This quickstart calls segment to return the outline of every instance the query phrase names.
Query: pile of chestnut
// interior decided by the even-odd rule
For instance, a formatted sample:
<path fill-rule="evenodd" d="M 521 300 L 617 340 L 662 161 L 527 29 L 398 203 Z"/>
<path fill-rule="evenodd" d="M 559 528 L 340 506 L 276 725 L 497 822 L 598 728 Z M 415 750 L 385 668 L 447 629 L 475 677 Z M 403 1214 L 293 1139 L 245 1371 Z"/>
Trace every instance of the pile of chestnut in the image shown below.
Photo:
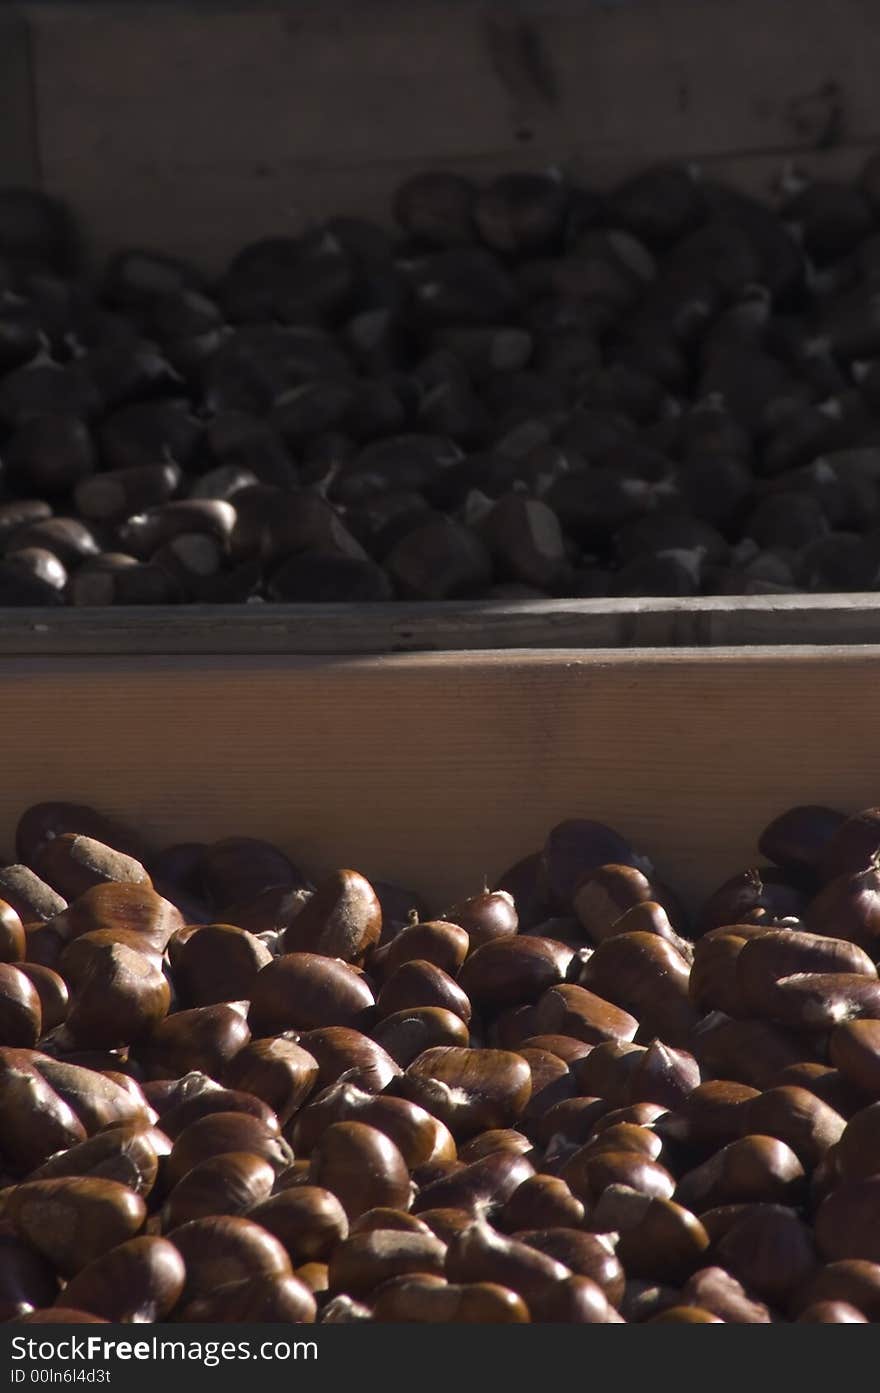
<path fill-rule="evenodd" d="M 871 590 L 880 587 L 880 155 L 850 184 L 785 175 L 772 206 L 684 167 L 654 168 L 605 193 L 573 185 L 556 173 L 512 173 L 480 186 L 454 173 L 428 172 L 406 180 L 394 196 L 394 230 L 348 216 L 248 245 L 213 279 L 182 260 L 135 248 L 119 251 L 95 279 L 80 273 L 75 232 L 66 209 L 42 194 L 0 189 L 0 605 L 496 600 Z"/>
<path fill-rule="evenodd" d="M 24 812 L 17 829 L 17 861 L 0 872 L 0 1320 L 23 1321 L 742 1323 L 880 1322 L 880 808 L 849 817 L 823 807 L 794 807 L 771 822 L 757 843 L 764 862 L 727 880 L 690 922 L 675 895 L 621 835 L 596 821 L 567 820 L 497 882 L 435 917 L 407 890 L 342 868 L 313 885 L 279 848 L 244 836 L 150 850 L 128 829 L 79 804 L 41 803 Z"/>

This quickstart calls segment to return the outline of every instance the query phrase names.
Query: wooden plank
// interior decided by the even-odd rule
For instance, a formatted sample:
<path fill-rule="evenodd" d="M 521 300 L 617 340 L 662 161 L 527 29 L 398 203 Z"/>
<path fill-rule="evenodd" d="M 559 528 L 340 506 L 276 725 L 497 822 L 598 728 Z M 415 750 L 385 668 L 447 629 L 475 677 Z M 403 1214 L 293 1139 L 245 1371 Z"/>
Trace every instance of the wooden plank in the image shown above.
<path fill-rule="evenodd" d="M 461 168 L 481 178 L 510 167 L 562 166 L 603 184 L 659 158 L 698 160 L 719 172 L 792 152 L 833 171 L 859 162 L 865 149 L 880 141 L 880 110 L 874 78 L 880 62 L 880 28 L 865 0 L 773 0 L 622 0 L 618 4 L 528 0 L 515 7 L 429 0 L 247 5 L 126 3 L 61 5 L 31 1 L 23 7 L 34 30 L 41 158 L 47 186 L 70 200 L 92 232 L 97 253 L 120 243 L 152 244 L 218 265 L 242 242 L 345 210 L 384 217 L 398 180 L 424 165 Z"/>
<path fill-rule="evenodd" d="M 41 176 L 39 167 L 31 56 L 30 33 L 26 17 L 16 9 L 8 8 L 0 10 L 0 186 L 34 186 L 40 184 Z"/>
<path fill-rule="evenodd" d="M 0 727 L 6 734 L 0 797 L 0 846 L 11 848 L 16 817 L 33 800 L 72 797 L 139 820 L 158 842 L 246 833 L 276 840 L 315 874 L 340 863 L 400 881 L 426 894 L 436 912 L 539 845 L 550 826 L 566 816 L 594 816 L 619 827 L 653 858 L 661 874 L 694 901 L 755 857 L 755 838 L 768 819 L 794 802 L 824 802 L 849 810 L 878 802 L 880 755 L 875 737 L 880 646 L 865 648 L 663 653 L 555 652 L 525 654 L 403 655 L 381 659 L 255 658 L 7 659 L 0 661 Z"/>
<path fill-rule="evenodd" d="M 558 600 L 542 602 L 343 605 L 267 605 L 70 609 L 0 609 L 0 655 L 267 654 L 371 654 L 410 652 L 568 648 L 626 648 L 868 644 L 880 642 L 880 597 L 873 594 L 667 599 Z"/>

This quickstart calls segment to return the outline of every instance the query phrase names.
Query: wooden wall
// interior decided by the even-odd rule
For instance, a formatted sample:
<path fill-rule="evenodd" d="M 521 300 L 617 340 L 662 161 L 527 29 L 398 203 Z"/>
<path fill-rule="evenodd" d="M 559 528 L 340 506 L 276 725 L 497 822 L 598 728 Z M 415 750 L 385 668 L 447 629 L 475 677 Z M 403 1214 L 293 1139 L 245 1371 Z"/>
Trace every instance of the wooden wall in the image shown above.
<path fill-rule="evenodd" d="M 394 184 L 421 166 L 453 167 L 483 176 L 505 168 L 558 165 L 599 184 L 660 158 L 688 159 L 766 192 L 789 155 L 808 169 L 851 172 L 880 141 L 880 25 L 874 0 L 507 0 L 277 0 L 273 3 L 27 0 L 0 13 L 0 182 L 37 182 L 70 200 L 86 224 L 96 253 L 121 243 L 149 244 L 216 264 L 246 239 L 293 228 L 341 209 L 384 217 Z"/>

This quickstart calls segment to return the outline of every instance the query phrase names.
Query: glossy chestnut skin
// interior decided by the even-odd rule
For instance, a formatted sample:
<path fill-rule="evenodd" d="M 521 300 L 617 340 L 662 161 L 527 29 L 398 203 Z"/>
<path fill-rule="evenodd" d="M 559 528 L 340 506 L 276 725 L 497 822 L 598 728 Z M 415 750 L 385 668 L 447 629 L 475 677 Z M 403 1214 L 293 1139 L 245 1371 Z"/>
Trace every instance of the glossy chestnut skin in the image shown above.
<path fill-rule="evenodd" d="M 146 1091 L 156 1105 L 160 1115 L 160 1124 L 163 1131 L 173 1140 L 190 1124 L 211 1113 L 241 1112 L 258 1119 L 271 1132 L 278 1133 L 280 1126 L 276 1114 L 264 1101 L 252 1093 L 221 1087 L 205 1075 L 194 1071 L 178 1081 L 163 1080 L 146 1086 Z M 169 1083 L 180 1085 L 161 1100 L 156 1096 L 156 1089 Z"/>
<path fill-rule="evenodd" d="M 168 981 L 153 958 L 122 942 L 91 942 L 87 933 L 70 945 L 61 956 L 60 969 L 70 989 L 70 1001 L 65 1023 L 66 1030 L 79 1046 L 116 1048 L 152 1034 L 168 1013 L 171 999 Z"/>
<path fill-rule="evenodd" d="M 432 1323 L 520 1324 L 529 1322 L 529 1312 L 521 1298 L 508 1288 L 492 1283 L 457 1284 L 439 1281 L 425 1274 L 409 1274 L 387 1280 L 372 1296 L 371 1303 L 374 1319 L 381 1322 L 406 1323 Z"/>
<path fill-rule="evenodd" d="M 501 1232 L 514 1233 L 521 1230 L 557 1227 L 580 1227 L 585 1217 L 585 1207 L 560 1177 L 546 1174 L 533 1174 L 519 1184 L 493 1219 Z"/>
<path fill-rule="evenodd" d="M 682 1297 L 689 1302 L 713 1313 L 726 1323 L 771 1323 L 772 1317 L 767 1305 L 750 1297 L 739 1281 L 723 1268 L 718 1266 L 708 1266 L 700 1269 L 689 1278 L 682 1289 Z"/>
<path fill-rule="evenodd" d="M 282 1036 L 250 1042 L 235 1053 L 225 1071 L 226 1082 L 233 1088 L 263 1100 L 282 1126 L 301 1108 L 318 1084 L 319 1061 L 306 1049 Z"/>
<path fill-rule="evenodd" d="M 251 1219 L 272 1234 L 283 1244 L 293 1262 L 298 1264 L 315 1261 L 326 1261 L 336 1244 L 347 1237 L 349 1230 L 348 1219 L 337 1197 L 322 1187 L 303 1185 L 282 1191 L 255 1206 L 250 1215 Z"/>
<path fill-rule="evenodd" d="M 310 1184 L 326 1188 L 337 1196 L 350 1221 L 376 1206 L 408 1209 L 411 1202 L 411 1185 L 407 1168 L 401 1153 L 389 1137 L 375 1128 L 360 1122 L 337 1122 L 327 1128 L 312 1151 L 309 1173 Z"/>
<path fill-rule="evenodd" d="M 828 1301 L 814 1304 L 804 1309 L 798 1318 L 798 1323 L 867 1323 L 867 1318 L 858 1310 L 847 1303 Z"/>
<path fill-rule="evenodd" d="M 0 900 L 0 962 L 20 962 L 25 956 L 25 949 L 26 939 L 21 917 L 13 907 L 5 901 Z"/>
<path fill-rule="evenodd" d="M 186 1271 L 184 1299 L 221 1287 L 262 1277 L 283 1277 L 291 1275 L 290 1261 L 281 1243 L 262 1227 L 248 1219 L 237 1216 L 215 1216 L 190 1221 L 170 1232 L 167 1236 L 183 1258 Z"/>
<path fill-rule="evenodd" d="M 387 1093 L 377 1096 L 359 1088 L 357 1084 L 347 1080 L 340 1080 L 319 1093 L 297 1117 L 289 1134 L 298 1155 L 309 1155 L 328 1127 L 337 1121 L 357 1120 L 377 1128 L 391 1138 L 402 1154 L 408 1167 L 414 1171 L 434 1161 L 453 1161 L 456 1154 L 455 1144 L 449 1131 L 437 1118 L 410 1100 Z"/>
<path fill-rule="evenodd" d="M 183 1004 L 194 1007 L 224 1003 L 234 999 L 248 999 L 257 974 L 271 959 L 272 955 L 266 946 L 246 931 L 227 924 L 209 924 L 197 928 L 185 938 L 173 959 L 174 984 Z"/>
<path fill-rule="evenodd" d="M 834 830 L 821 849 L 817 868 L 822 882 L 826 884 L 837 877 L 855 874 L 869 866 L 871 860 L 880 849 L 880 808 L 868 808 L 842 821 Z"/>
<path fill-rule="evenodd" d="M 461 1165 L 450 1173 L 422 1187 L 413 1207 L 416 1213 L 441 1209 L 464 1210 L 475 1217 L 492 1215 L 503 1206 L 534 1173 L 534 1167 L 525 1155 L 504 1151 L 488 1154 Z"/>
<path fill-rule="evenodd" d="M 417 1007 L 395 1013 L 372 1025 L 371 1036 L 391 1057 L 404 1070 L 417 1058 L 427 1050 L 435 1047 L 468 1045 L 470 1036 L 467 1024 L 455 1013 L 441 1007 Z"/>
<path fill-rule="evenodd" d="M 774 1308 L 785 1309 L 791 1296 L 807 1282 L 818 1265 L 818 1256 L 810 1229 L 791 1209 L 773 1205 L 758 1205 L 729 1227 L 713 1246 L 713 1255 L 722 1266 L 740 1280 L 748 1291 Z"/>
<path fill-rule="evenodd" d="M 693 959 L 688 984 L 688 995 L 693 1005 L 701 1012 L 720 1011 L 731 1017 L 745 1016 L 747 1011 L 736 969 L 738 958 L 749 938 L 766 931 L 757 925 L 731 925 L 717 928 L 706 933 L 694 944 Z"/>
<path fill-rule="evenodd" d="M 430 962 L 451 976 L 456 976 L 468 953 L 470 941 L 466 930 L 459 925 L 440 920 L 432 920 L 409 925 L 401 930 L 388 944 L 373 953 L 370 960 L 370 973 L 379 973 L 383 981 L 405 962 L 418 960 Z"/>
<path fill-rule="evenodd" d="M 747 1132 L 773 1136 L 789 1145 L 806 1169 L 810 1170 L 823 1158 L 830 1148 L 841 1142 L 851 1124 L 813 1094 L 795 1086 L 781 1086 L 765 1091 L 745 1104 L 743 1120 L 744 1128 Z M 837 1154 L 842 1155 L 838 1145 Z"/>
<path fill-rule="evenodd" d="M 405 1095 L 435 1114 L 456 1137 L 465 1137 L 489 1128 L 510 1126 L 522 1114 L 531 1095 L 531 1072 L 526 1060 L 511 1051 L 474 1049 L 442 1046 L 426 1050 L 409 1066 L 399 1084 Z"/>
<path fill-rule="evenodd" d="M 876 1322 L 880 1317 L 880 1264 L 861 1259 L 846 1259 L 829 1262 L 815 1270 L 790 1301 L 790 1308 L 793 1314 L 797 1314 L 809 1306 L 826 1301 L 841 1301 L 854 1306 L 862 1312 L 868 1320 Z"/>
<path fill-rule="evenodd" d="M 506 890 L 487 891 L 456 904 L 446 912 L 446 919 L 462 928 L 468 933 L 470 952 L 496 938 L 516 934 L 519 922 L 513 898 Z"/>
<path fill-rule="evenodd" d="M 537 1001 L 546 990 L 565 981 L 566 973 L 573 956 L 572 950 L 549 939 L 517 935 L 503 937 L 486 942 L 470 954 L 460 971 L 458 981 L 475 1009 L 483 1015 L 493 1014 L 509 1007 Z"/>
<path fill-rule="evenodd" d="M 32 1181 L 17 1186 L 7 1199 L 4 1214 L 21 1238 L 48 1259 L 63 1276 L 71 1277 L 96 1258 L 137 1235 L 147 1217 L 144 1201 L 132 1191 L 117 1182 L 85 1176 Z"/>
<path fill-rule="evenodd" d="M 413 1274 L 443 1276 L 447 1246 L 428 1231 L 428 1235 L 397 1230 L 375 1230 L 367 1233 L 353 1233 L 335 1247 L 328 1264 L 329 1291 L 334 1294 L 344 1293 L 355 1298 L 366 1298 L 385 1282 L 393 1278 Z"/>
<path fill-rule="evenodd" d="M 760 1089 L 771 1087 L 777 1075 L 785 1068 L 804 1062 L 804 1057 L 813 1058 L 809 1045 L 781 1027 L 759 1020 L 732 1020 L 723 1017 L 716 1021 L 709 1017 L 693 1035 L 691 1047 L 703 1073 L 717 1079 L 730 1080 Z"/>
<path fill-rule="evenodd" d="M 69 994 L 67 986 L 62 976 L 52 969 L 37 963 L 19 962 L 15 965 L 32 983 L 40 1000 L 42 1033 L 47 1034 L 63 1023 L 66 1018 L 69 1005 Z"/>
<path fill-rule="evenodd" d="M 580 984 L 614 1001 L 639 1020 L 639 1034 L 646 1043 L 654 1034 L 669 1045 L 687 1047 L 698 1016 L 688 997 L 689 964 L 675 946 L 654 933 L 631 932 L 605 939 L 583 966 L 579 978 Z"/>
<path fill-rule="evenodd" d="M 167 1184 L 174 1187 L 196 1166 L 202 1162 L 231 1153 L 243 1153 L 266 1160 L 278 1176 L 294 1158 L 284 1139 L 257 1118 L 241 1113 L 212 1113 L 189 1124 L 174 1141 L 165 1171 Z"/>
<path fill-rule="evenodd" d="M 165 1239 L 155 1236 L 143 1236 L 122 1243 L 92 1261 L 75 1275 L 58 1298 L 56 1305 L 72 1306 L 112 1322 L 129 1322 L 150 1323 L 164 1320 L 174 1308 L 183 1290 L 185 1275 L 184 1263 L 177 1248 Z"/>
<path fill-rule="evenodd" d="M 97 884 L 85 892 L 52 919 L 51 927 L 66 943 L 85 934 L 106 930 L 124 930 L 142 937 L 145 947 L 163 953 L 173 935 L 183 927 L 183 919 L 178 909 L 147 885 L 133 885 L 117 883 Z"/>
<path fill-rule="evenodd" d="M 548 1284 L 563 1280 L 571 1274 L 571 1269 L 546 1253 L 523 1241 L 498 1234 L 489 1224 L 478 1220 L 450 1240 L 446 1256 L 446 1276 L 454 1282 L 497 1281 L 517 1292 L 526 1303 L 543 1294 Z"/>
<path fill-rule="evenodd" d="M 55 1093 L 69 1105 L 89 1134 L 110 1123 L 140 1120 L 151 1122 L 153 1118 L 143 1093 L 137 1085 L 122 1084 L 120 1080 L 73 1063 L 35 1052 L 30 1058 L 30 1064 L 51 1086 Z"/>
<path fill-rule="evenodd" d="M 266 1159 L 246 1152 L 226 1152 L 207 1158 L 191 1167 L 172 1189 L 162 1209 L 162 1225 L 167 1232 L 190 1220 L 226 1214 L 245 1214 L 271 1194 L 276 1178 L 275 1169 Z"/>
<path fill-rule="evenodd" d="M 180 1310 L 179 1319 L 186 1322 L 211 1323 L 309 1324 L 315 1321 L 317 1306 L 311 1291 L 304 1281 L 291 1274 L 261 1274 L 205 1292 L 186 1303 Z"/>
<path fill-rule="evenodd" d="M 858 1090 L 869 1096 L 880 1091 L 880 1020 L 854 1020 L 839 1023 L 831 1032 L 829 1043 L 829 1053 L 832 1062 L 844 1076 Z"/>
<path fill-rule="evenodd" d="M 42 1006 L 40 997 L 35 986 L 27 975 L 11 964 L 0 962 L 0 1045 L 16 1048 L 31 1048 L 36 1045 L 42 1033 Z"/>
<path fill-rule="evenodd" d="M 709 1237 L 702 1223 L 691 1211 L 669 1199 L 651 1198 L 645 1206 L 640 1218 L 621 1232 L 616 1252 L 628 1275 L 674 1284 L 682 1283 L 702 1264 L 709 1246 Z"/>
<path fill-rule="evenodd" d="M 386 977 L 376 1002 L 376 1012 L 379 1019 L 413 1007 L 438 1007 L 458 1015 L 467 1025 L 471 1018 L 471 999 L 466 990 L 440 968 L 426 961 L 415 959 L 401 964 Z"/>
<path fill-rule="evenodd" d="M 222 1076 L 235 1056 L 250 1040 L 250 1031 L 242 1013 L 226 1003 L 178 1011 L 161 1020 L 137 1049 L 150 1077 L 157 1078 L 176 1077 L 191 1071 L 200 1071 L 212 1077 Z"/>
<path fill-rule="evenodd" d="M 309 952 L 360 964 L 371 949 L 378 943 L 382 927 L 382 911 L 378 897 L 369 882 L 355 870 L 339 870 L 320 883 L 311 897 L 287 928 L 284 935 L 284 952 Z"/>
<path fill-rule="evenodd" d="M 572 1036 L 587 1043 L 598 1044 L 605 1040 L 632 1041 L 639 1026 L 636 1018 L 586 987 L 575 984 L 564 984 L 548 989 L 537 1002 L 533 1020 L 534 1033 L 558 1033 Z"/>
<path fill-rule="evenodd" d="M 49 1305 L 55 1300 L 58 1285 L 52 1265 L 29 1245 L 10 1232 L 5 1231 L 0 1234 L 0 1318 L 4 1321 L 20 1319 L 35 1309 Z"/>
<path fill-rule="evenodd" d="M 851 940 L 875 955 L 880 935 L 880 871 L 873 860 L 867 866 L 831 879 L 811 901 L 804 916 L 807 926 L 818 934 L 829 934 L 835 938 Z"/>
<path fill-rule="evenodd" d="M 157 1130 L 136 1121 L 107 1127 L 86 1140 L 52 1156 L 29 1174 L 29 1180 L 46 1180 L 64 1177 L 85 1176 L 117 1182 L 145 1198 L 151 1194 L 157 1182 L 161 1158 L 171 1151 L 171 1141 Z"/>
<path fill-rule="evenodd" d="M 366 981 L 347 964 L 309 952 L 301 951 L 277 958 L 260 970 L 253 985 L 248 1020 L 255 1037 L 274 1035 L 290 1029 L 304 1031 L 331 1025 L 358 1027 L 366 1012 L 374 1003 L 373 994 Z"/>
<path fill-rule="evenodd" d="M 798 1198 L 803 1188 L 804 1171 L 793 1150 L 784 1143 L 773 1138 L 751 1134 L 729 1143 L 707 1161 L 681 1178 L 675 1192 L 676 1200 L 698 1214 L 718 1205 L 752 1200 L 785 1203 Z"/>

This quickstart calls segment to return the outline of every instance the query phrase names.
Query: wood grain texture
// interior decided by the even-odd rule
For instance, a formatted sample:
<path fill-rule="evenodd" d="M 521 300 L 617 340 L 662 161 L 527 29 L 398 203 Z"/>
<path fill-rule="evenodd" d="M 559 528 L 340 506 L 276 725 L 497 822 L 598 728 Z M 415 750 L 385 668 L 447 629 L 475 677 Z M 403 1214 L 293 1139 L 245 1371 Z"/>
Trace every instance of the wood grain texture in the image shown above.
<path fill-rule="evenodd" d="M 276 840 L 314 873 L 345 864 L 424 892 L 436 912 L 539 845 L 552 824 L 567 816 L 593 816 L 617 826 L 654 859 L 663 876 L 694 900 L 755 858 L 755 838 L 768 819 L 794 802 L 826 802 L 849 811 L 879 801 L 880 765 L 876 734 L 880 647 L 663 653 L 553 651 L 527 654 L 402 655 L 383 658 L 282 658 L 4 659 L 0 664 L 0 729 L 8 732 L 0 794 L 0 847 L 11 848 L 15 818 L 31 802 L 51 797 L 80 799 L 139 820 L 158 842 L 246 833 Z"/>
<path fill-rule="evenodd" d="M 73 201 L 100 252 L 120 243 L 154 244 L 218 266 L 243 240 L 291 230 L 341 209 L 385 218 L 391 192 L 401 178 L 423 166 L 460 168 L 482 178 L 509 167 L 560 166 L 603 185 L 658 158 L 695 160 L 750 187 L 766 189 L 785 154 L 826 173 L 855 167 L 880 136 L 875 74 L 880 66 L 880 30 L 871 0 L 716 0 L 525 0 L 517 6 L 473 0 L 353 0 L 260 4 L 51 3 L 29 0 L 20 7 L 33 33 L 41 160 L 47 187 Z"/>
<path fill-rule="evenodd" d="M 258 605 L 72 609 L 0 609 L 0 655 L 267 654 L 368 654 L 509 649 L 760 646 L 790 644 L 831 645 L 880 643 L 880 595 L 870 593 L 766 597 L 657 598 L 493 603 L 465 602 L 361 605 Z"/>

